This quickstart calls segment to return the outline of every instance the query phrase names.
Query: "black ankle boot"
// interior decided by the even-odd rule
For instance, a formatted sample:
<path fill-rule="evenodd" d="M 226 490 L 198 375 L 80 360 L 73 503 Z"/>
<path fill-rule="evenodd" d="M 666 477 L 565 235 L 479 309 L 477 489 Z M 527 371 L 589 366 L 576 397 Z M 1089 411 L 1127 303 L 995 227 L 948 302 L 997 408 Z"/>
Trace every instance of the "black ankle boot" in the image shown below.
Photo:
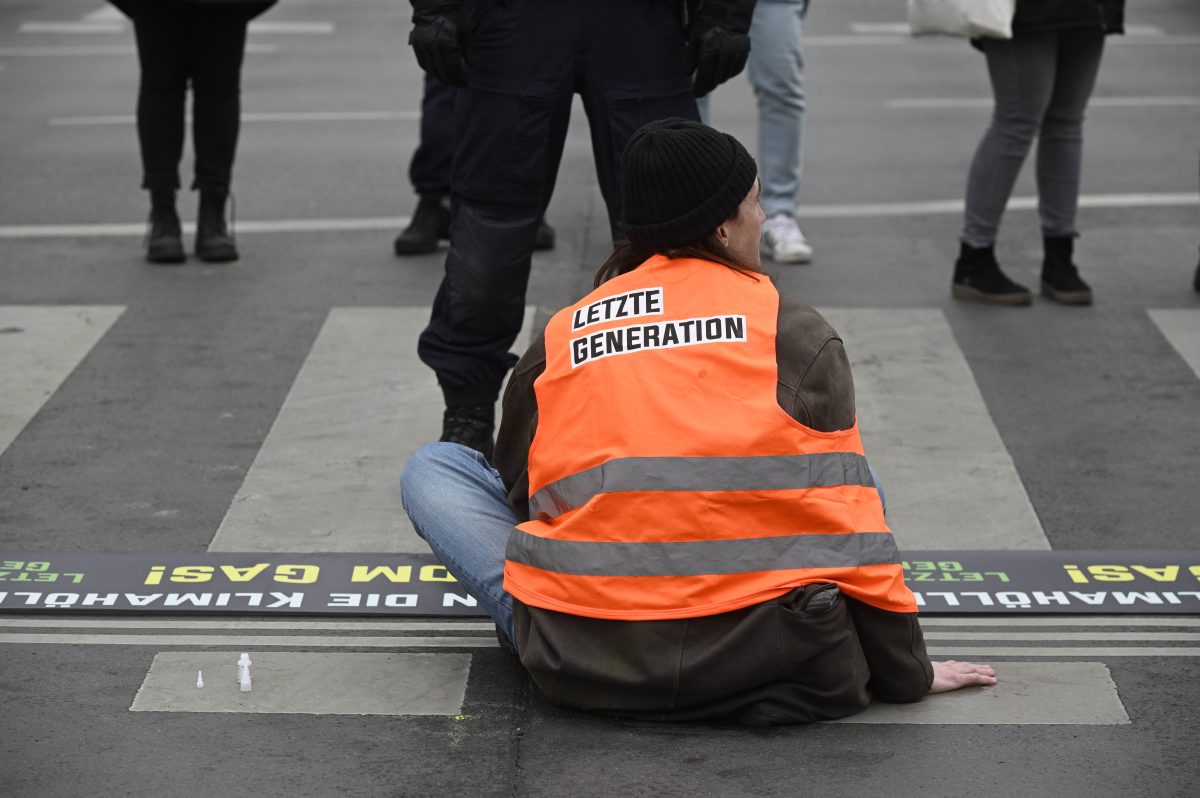
<path fill-rule="evenodd" d="M 145 241 L 147 262 L 156 263 L 180 263 L 185 260 L 180 219 L 175 208 L 175 191 L 151 191 L 151 209 Z"/>
<path fill-rule="evenodd" d="M 239 256 L 234 237 L 226 223 L 225 216 L 225 207 L 228 194 L 201 190 L 196 235 L 196 254 L 199 259 L 206 262 L 229 262 L 238 260 Z"/>
<path fill-rule="evenodd" d="M 1079 276 L 1077 266 L 1072 262 L 1073 246 L 1073 239 L 1069 237 L 1044 237 L 1044 258 L 1041 279 L 1041 292 L 1050 299 L 1064 304 L 1079 305 L 1090 305 L 1093 300 L 1092 290 Z"/>
<path fill-rule="evenodd" d="M 539 251 L 550 250 L 554 248 L 556 240 L 556 231 L 547 223 L 543 217 L 539 224 L 535 242 L 535 250 Z"/>
<path fill-rule="evenodd" d="M 492 436 L 494 425 L 494 407 L 490 405 L 483 406 L 465 406 L 447 407 L 444 413 L 441 441 L 458 443 L 481 452 L 490 461 L 493 454 L 494 444 Z"/>
<path fill-rule="evenodd" d="M 958 299 L 1010 305 L 1029 305 L 1032 301 L 1032 295 L 1029 289 L 1009 279 L 1001 270 L 995 258 L 993 246 L 977 248 L 961 243 L 959 259 L 955 263 L 951 294 Z"/>
<path fill-rule="evenodd" d="M 180 220 L 174 208 L 165 209 L 153 208 L 148 219 L 148 230 L 146 238 L 146 260 L 151 263 L 164 264 L 175 264 L 184 262 L 185 258 Z"/>
<path fill-rule="evenodd" d="M 449 197 L 445 194 L 424 194 L 419 196 L 419 201 L 408 227 L 398 235 L 394 242 L 394 251 L 397 256 L 429 253 L 437 250 L 438 240 L 448 240 L 450 219 Z"/>

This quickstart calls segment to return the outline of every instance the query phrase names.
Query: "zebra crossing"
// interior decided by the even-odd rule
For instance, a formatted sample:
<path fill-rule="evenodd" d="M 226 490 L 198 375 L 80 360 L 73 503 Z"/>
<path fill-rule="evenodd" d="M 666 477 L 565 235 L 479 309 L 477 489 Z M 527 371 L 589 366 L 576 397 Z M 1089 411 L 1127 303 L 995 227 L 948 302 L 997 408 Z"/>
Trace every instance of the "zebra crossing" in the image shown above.
<path fill-rule="evenodd" d="M 437 435 L 440 405 L 436 387 L 408 345 L 425 323 L 426 308 L 332 308 L 210 546 L 210 551 L 294 551 L 424 552 L 424 545 L 409 528 L 395 492 L 396 479 L 414 448 Z M 347 677 L 356 685 L 378 685 L 384 671 L 393 679 L 389 701 L 372 705 L 379 714 L 452 714 L 460 710 L 473 655 L 498 646 L 488 622 L 417 620 L 290 621 L 243 619 L 99 619 L 0 617 L 0 644 L 150 647 L 159 651 L 131 708 L 135 711 L 357 713 L 364 698 L 356 691 L 308 691 L 309 674 Z M 945 317 L 938 309 L 827 308 L 825 312 L 851 351 L 865 443 L 890 495 L 889 516 L 907 548 L 1049 548 L 1049 543 Z M 981 693 L 974 708 L 963 701 L 928 701 L 917 714 L 875 707 L 852 722 L 955 724 L 985 714 L 991 723 L 1121 724 L 1129 722 L 1103 660 L 1200 656 L 1200 618 L 925 618 L 928 652 L 936 658 L 978 658 L 1003 662 L 1010 687 Z M 0 370 L 11 376 L 1 390 L 0 442 L 7 446 L 120 317 L 122 307 L 0 306 Z M 224 662 L 222 651 L 251 650 L 265 663 L 259 696 L 249 703 L 234 692 L 200 701 L 184 676 L 197 664 Z M 1173 347 L 1195 371 L 1200 313 L 1172 310 L 1147 313 Z M 967 509 L 960 496 L 986 494 L 990 502 L 981 536 L 964 545 L 961 527 L 951 525 Z M 921 487 L 930 483 L 949 487 L 933 495 Z M 529 308 L 525 328 L 531 330 L 534 308 Z M 426 689 L 432 674 L 441 690 Z"/>

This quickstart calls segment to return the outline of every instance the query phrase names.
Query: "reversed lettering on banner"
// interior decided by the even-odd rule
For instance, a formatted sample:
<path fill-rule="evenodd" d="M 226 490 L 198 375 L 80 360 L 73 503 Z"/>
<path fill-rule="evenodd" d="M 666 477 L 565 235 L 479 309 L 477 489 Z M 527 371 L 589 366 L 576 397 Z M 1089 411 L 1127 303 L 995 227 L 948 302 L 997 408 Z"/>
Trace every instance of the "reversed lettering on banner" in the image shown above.
<path fill-rule="evenodd" d="M 443 565 L 431 555 L 381 554 L 210 553 L 206 554 L 0 553 L 0 612 L 84 612 L 432 616 L 480 617 L 485 614 Z M 923 614 L 1200 614 L 1200 551 L 1086 551 L 1064 552 L 1026 550 L 1022 551 L 907 552 L 900 566 Z"/>

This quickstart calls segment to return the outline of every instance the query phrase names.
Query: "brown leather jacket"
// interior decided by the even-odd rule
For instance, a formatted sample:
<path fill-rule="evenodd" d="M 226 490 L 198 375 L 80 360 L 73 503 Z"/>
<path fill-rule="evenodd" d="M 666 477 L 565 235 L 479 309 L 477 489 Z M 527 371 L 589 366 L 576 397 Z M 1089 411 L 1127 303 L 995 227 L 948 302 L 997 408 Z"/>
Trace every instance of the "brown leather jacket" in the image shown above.
<path fill-rule="evenodd" d="M 872 697 L 891 702 L 914 702 L 927 693 L 933 676 L 917 616 L 880 610 L 838 594 L 833 585 L 807 585 L 773 601 L 729 613 L 692 619 L 628 622 L 573 616 L 515 603 L 516 643 L 522 662 L 540 688 L 557 704 L 611 715 L 660 720 L 724 719 L 754 725 L 796 723 L 847 716 L 864 709 Z M 794 419 L 821 432 L 848 428 L 855 421 L 854 386 L 841 338 L 816 310 L 781 298 L 776 347 L 779 403 Z M 544 341 L 540 335 L 517 364 L 505 392 L 494 460 L 519 518 L 528 519 L 528 453 L 538 421 L 533 383 L 545 368 Z"/>

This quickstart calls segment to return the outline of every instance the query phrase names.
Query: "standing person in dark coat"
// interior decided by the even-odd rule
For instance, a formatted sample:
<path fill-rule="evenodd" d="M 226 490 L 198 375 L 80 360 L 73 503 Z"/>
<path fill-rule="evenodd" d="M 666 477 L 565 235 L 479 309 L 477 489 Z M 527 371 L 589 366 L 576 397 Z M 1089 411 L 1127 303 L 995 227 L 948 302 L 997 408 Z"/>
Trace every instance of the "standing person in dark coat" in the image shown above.
<path fill-rule="evenodd" d="M 238 259 L 237 247 L 225 219 L 240 120 L 240 75 L 249 21 L 273 5 L 273 0 L 110 0 L 134 22 L 141 74 L 137 110 L 137 124 L 143 168 L 143 184 L 151 196 L 147 258 L 151 263 L 179 263 L 185 259 L 180 220 L 175 205 L 175 195 L 180 186 L 179 169 L 184 140 L 186 92 L 190 84 L 193 94 L 193 142 L 195 153 L 193 189 L 200 191 L 195 253 L 202 261 L 226 262 Z"/>
<path fill-rule="evenodd" d="M 444 279 L 433 302 L 431 321 L 419 338 L 418 354 L 437 374 L 446 405 L 441 440 L 462 443 L 490 457 L 493 446 L 494 408 L 504 376 L 518 359 L 509 350 L 523 323 L 526 287 L 538 228 L 554 185 L 566 135 L 573 95 L 579 92 L 587 112 L 599 185 L 607 206 L 613 237 L 618 238 L 621 212 L 619 157 L 632 133 L 647 122 L 668 117 L 698 118 L 694 97 L 737 74 L 745 65 L 750 46 L 747 34 L 755 0 L 690 0 L 686 22 L 682 4 L 647 0 L 531 0 L 510 3 L 487 0 L 414 0 L 414 27 L 409 40 L 423 69 L 434 78 L 459 88 L 455 106 L 450 245 Z"/>
<path fill-rule="evenodd" d="M 1096 78 L 1106 34 L 1123 33 L 1124 0 L 1017 0 L 1011 39 L 980 39 L 973 42 L 986 56 L 995 102 L 993 120 L 975 152 L 968 178 L 960 255 L 953 270 L 952 291 L 954 298 L 999 304 L 1028 305 L 1032 300 L 1030 289 L 1006 277 L 995 258 L 994 248 L 1001 217 L 1035 135 L 1038 139 L 1036 174 L 1044 252 L 1040 291 L 1052 300 L 1066 304 L 1091 304 L 1092 289 L 1081 279 L 1072 257 L 1080 179 L 1083 116 Z"/>

